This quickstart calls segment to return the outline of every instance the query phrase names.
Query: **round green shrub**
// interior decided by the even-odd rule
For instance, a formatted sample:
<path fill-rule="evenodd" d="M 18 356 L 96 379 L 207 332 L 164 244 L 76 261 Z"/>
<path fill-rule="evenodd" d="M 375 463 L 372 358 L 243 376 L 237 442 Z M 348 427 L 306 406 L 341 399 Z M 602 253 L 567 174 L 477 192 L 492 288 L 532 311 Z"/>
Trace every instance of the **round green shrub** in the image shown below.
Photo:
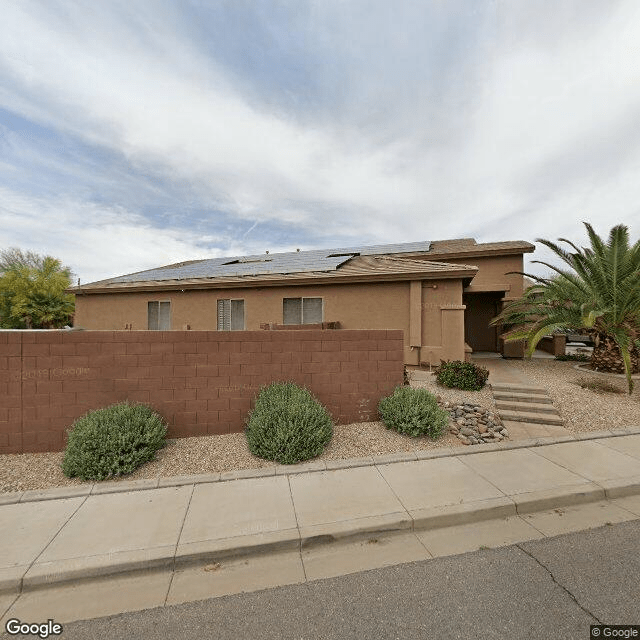
<path fill-rule="evenodd" d="M 69 477 L 78 477 L 84 480 L 101 480 L 130 473 L 145 462 L 153 459 L 156 452 L 165 445 L 166 425 L 159 416 L 148 407 L 140 404 L 131 404 L 124 402 L 90 412 L 75 421 L 68 433 L 68 441 L 62 464 L 63 473 Z"/>
<path fill-rule="evenodd" d="M 465 362 L 459 361 L 443 361 L 435 371 L 437 382 L 441 385 L 446 387 L 472 391 L 477 390 L 481 390 L 485 385 L 490 372 L 487 369 L 471 362 Z"/>
<path fill-rule="evenodd" d="M 425 435 L 433 439 L 437 439 L 447 427 L 449 419 L 449 413 L 438 406 L 436 397 L 426 390 L 400 386 L 395 388 L 393 394 L 381 399 L 378 409 L 383 422 L 388 429 L 394 429 L 400 433 L 414 437 Z"/>
<path fill-rule="evenodd" d="M 273 383 L 259 391 L 254 408 L 249 415 L 245 431 L 249 450 L 256 456 L 283 464 L 294 464 L 320 455 L 331 438 L 333 431 L 332 419 L 327 411 L 312 395 L 309 391 L 290 382 Z"/>

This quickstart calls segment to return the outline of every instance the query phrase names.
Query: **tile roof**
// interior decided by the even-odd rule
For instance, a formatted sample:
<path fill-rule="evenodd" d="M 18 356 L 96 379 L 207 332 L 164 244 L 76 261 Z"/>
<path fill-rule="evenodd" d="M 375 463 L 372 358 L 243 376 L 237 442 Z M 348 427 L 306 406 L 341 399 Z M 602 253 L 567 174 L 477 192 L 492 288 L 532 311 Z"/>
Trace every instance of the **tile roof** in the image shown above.
<path fill-rule="evenodd" d="M 463 277 L 472 278 L 477 271 L 477 267 L 470 265 L 463 265 L 387 256 L 356 256 L 341 265 L 338 269 L 327 271 L 318 271 L 296 272 L 287 274 L 273 273 L 254 275 L 239 275 L 202 278 L 187 278 L 159 280 L 142 280 L 125 282 L 109 280 L 72 288 L 77 292 L 97 290 L 105 291 L 110 290 L 124 291 L 128 290 L 214 287 L 267 286 L 271 283 L 299 284 L 317 281 L 347 280 L 352 281 L 376 279 L 380 280 L 399 279 L 406 277 L 432 278 L 437 277 Z"/>
<path fill-rule="evenodd" d="M 354 256 L 363 255 L 379 255 L 415 252 L 428 252 L 430 245 L 429 241 L 412 243 L 381 245 L 366 247 L 359 247 L 302 251 L 209 259 L 179 263 L 110 279 L 114 283 L 202 278 L 214 278 L 234 276 L 280 274 L 325 271 L 333 271 Z"/>
<path fill-rule="evenodd" d="M 525 241 L 508 241 L 485 243 L 478 244 L 473 238 L 465 238 L 463 239 L 457 239 L 431 242 L 430 254 L 434 255 L 455 253 L 460 254 L 468 253 L 480 255 L 483 253 L 497 253 L 501 251 L 517 253 L 518 252 L 528 253 L 535 251 L 535 245 Z"/>
<path fill-rule="evenodd" d="M 210 286 L 250 286 L 254 284 L 286 280 L 292 282 L 330 278 L 364 278 L 378 276 L 385 279 L 397 275 L 417 274 L 423 277 L 456 273 L 470 277 L 477 271 L 477 267 L 467 264 L 456 265 L 428 259 L 431 254 L 439 256 L 466 254 L 480 256 L 483 252 L 518 251 L 527 252 L 533 250 L 533 245 L 522 241 L 478 244 L 471 238 L 440 241 L 393 244 L 254 255 L 187 261 L 70 288 L 72 292 L 100 290 L 131 290 L 143 288 L 160 288 L 170 286 L 195 286 L 206 283 Z"/>

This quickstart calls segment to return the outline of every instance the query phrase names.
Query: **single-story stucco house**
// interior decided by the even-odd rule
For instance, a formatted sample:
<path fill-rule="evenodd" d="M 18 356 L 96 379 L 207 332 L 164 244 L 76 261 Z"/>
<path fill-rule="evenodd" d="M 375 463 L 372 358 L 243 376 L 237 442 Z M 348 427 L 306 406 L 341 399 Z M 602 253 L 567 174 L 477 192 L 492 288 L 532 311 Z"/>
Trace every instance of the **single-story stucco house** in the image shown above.
<path fill-rule="evenodd" d="M 381 329 L 405 331 L 405 364 L 438 363 L 442 359 L 464 360 L 472 351 L 496 351 L 510 357 L 522 357 L 522 345 L 500 341 L 499 329 L 489 326 L 489 320 L 499 312 L 505 302 L 522 296 L 524 277 L 513 272 L 523 271 L 523 254 L 533 252 L 535 246 L 523 240 L 477 244 L 473 238 L 293 252 L 188 261 L 69 288 L 76 296 L 75 327 L 94 330 L 251 330 L 321 326 L 345 329 Z"/>

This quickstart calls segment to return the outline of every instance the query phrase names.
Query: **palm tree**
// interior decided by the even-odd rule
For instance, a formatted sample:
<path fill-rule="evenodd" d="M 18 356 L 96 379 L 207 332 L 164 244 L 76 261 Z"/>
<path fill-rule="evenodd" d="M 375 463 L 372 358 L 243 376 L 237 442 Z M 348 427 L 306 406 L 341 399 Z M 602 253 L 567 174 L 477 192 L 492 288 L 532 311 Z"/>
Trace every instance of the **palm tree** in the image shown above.
<path fill-rule="evenodd" d="M 527 339 L 527 357 L 531 356 L 541 338 L 554 331 L 575 331 L 588 334 L 595 344 L 590 364 L 593 369 L 626 374 L 630 394 L 633 389 L 632 373 L 640 372 L 640 240 L 630 247 L 627 226 L 621 225 L 613 226 L 606 243 L 597 235 L 590 224 L 584 223 L 587 229 L 591 248 L 580 248 L 563 237 L 558 241 L 566 243 L 574 252 L 563 248 L 557 244 L 543 239 L 535 240 L 551 249 L 569 268 L 560 268 L 543 261 L 533 261 L 551 269 L 555 275 L 545 278 L 517 272 L 534 280 L 535 284 L 526 289 L 521 299 L 511 302 L 491 323 L 500 323 L 510 328 L 504 336 L 507 341 Z"/>

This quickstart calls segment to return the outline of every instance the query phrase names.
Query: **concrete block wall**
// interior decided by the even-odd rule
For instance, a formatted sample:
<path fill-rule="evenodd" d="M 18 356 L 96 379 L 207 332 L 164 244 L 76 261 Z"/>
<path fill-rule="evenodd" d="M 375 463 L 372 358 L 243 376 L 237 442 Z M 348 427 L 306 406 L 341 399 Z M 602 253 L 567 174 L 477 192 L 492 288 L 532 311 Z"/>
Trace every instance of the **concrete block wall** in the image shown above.
<path fill-rule="evenodd" d="M 243 430 L 247 414 L 260 387 L 274 381 L 291 380 L 308 388 L 328 408 L 337 424 L 377 420 L 377 403 L 403 381 L 403 332 L 380 330 L 299 330 L 226 332 L 208 331 L 0 331 L 0 453 L 54 451 L 64 449 L 67 428 L 77 419 L 88 411 L 126 400 L 148 404 L 164 417 L 169 425 L 169 438 L 238 432 Z"/>

